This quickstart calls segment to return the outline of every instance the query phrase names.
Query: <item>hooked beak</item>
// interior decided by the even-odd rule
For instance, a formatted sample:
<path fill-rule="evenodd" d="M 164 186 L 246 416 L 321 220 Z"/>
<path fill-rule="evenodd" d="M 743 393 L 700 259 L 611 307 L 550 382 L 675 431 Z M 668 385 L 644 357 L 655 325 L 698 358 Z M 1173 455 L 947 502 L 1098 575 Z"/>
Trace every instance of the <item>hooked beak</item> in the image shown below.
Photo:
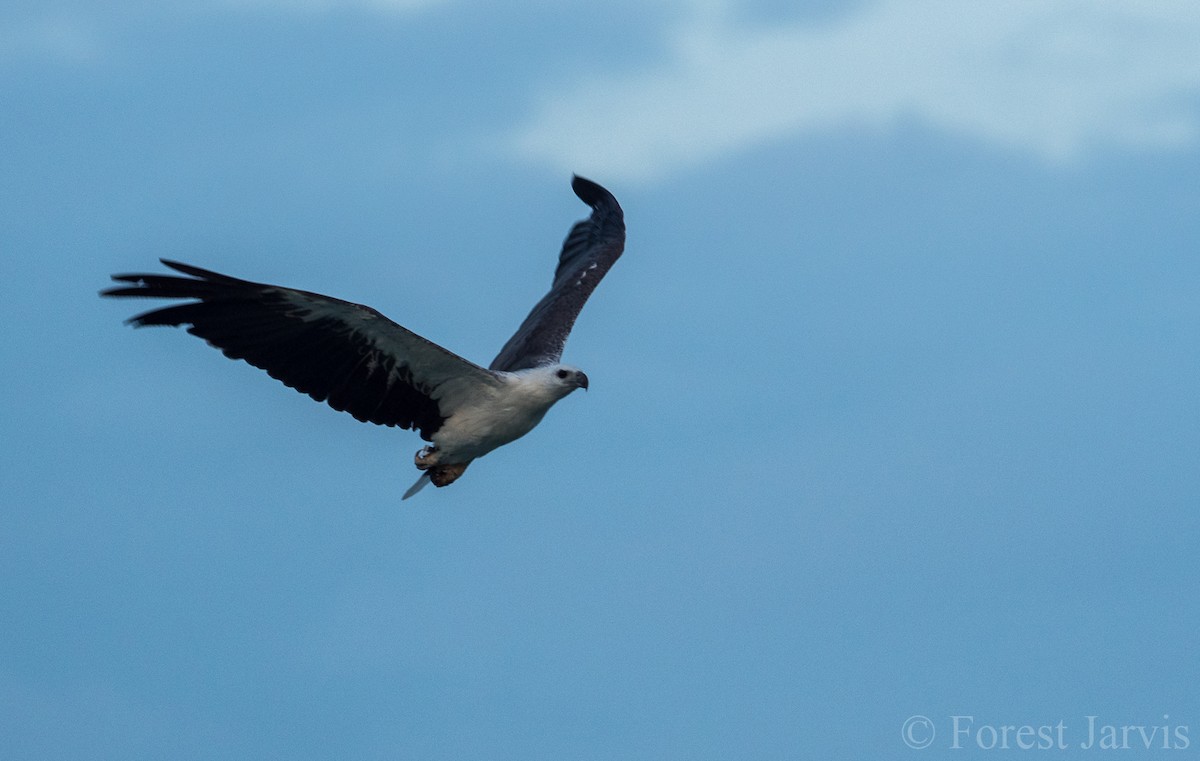
<path fill-rule="evenodd" d="M 589 384 L 588 378 L 584 372 L 578 371 L 576 379 L 577 385 L 587 391 Z"/>

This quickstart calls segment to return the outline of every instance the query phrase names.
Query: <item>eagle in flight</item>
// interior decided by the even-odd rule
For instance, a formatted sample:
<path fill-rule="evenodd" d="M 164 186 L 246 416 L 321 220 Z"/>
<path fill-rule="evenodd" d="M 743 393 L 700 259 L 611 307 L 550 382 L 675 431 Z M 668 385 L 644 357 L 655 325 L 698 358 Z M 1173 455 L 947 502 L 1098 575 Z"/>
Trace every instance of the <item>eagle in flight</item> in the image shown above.
<path fill-rule="evenodd" d="M 588 389 L 588 379 L 582 370 L 559 361 L 571 329 L 584 303 L 625 248 L 624 215 L 614 196 L 598 184 L 575 175 L 571 188 L 592 210 L 590 217 L 575 224 L 564 242 L 550 291 L 540 300 L 487 368 L 473 363 L 395 323 L 373 308 L 315 293 L 247 281 L 170 260 L 159 261 L 184 275 L 116 274 L 112 280 L 124 284 L 101 292 L 102 296 L 186 299 L 183 303 L 152 310 L 126 321 L 134 326 L 182 326 L 232 358 L 244 360 L 287 385 L 361 421 L 416 430 L 429 444 L 416 452 L 415 465 L 423 474 L 402 498 L 407 499 L 430 482 L 439 487 L 455 482 L 475 459 L 530 432 L 552 405 L 578 388 Z"/>

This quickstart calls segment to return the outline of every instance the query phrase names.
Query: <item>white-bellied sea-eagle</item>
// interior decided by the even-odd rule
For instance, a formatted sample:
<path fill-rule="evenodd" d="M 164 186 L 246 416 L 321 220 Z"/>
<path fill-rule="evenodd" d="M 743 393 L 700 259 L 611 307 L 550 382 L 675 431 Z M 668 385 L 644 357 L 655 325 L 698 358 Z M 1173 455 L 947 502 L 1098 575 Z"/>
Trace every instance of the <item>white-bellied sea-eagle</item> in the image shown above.
<path fill-rule="evenodd" d="M 440 488 L 458 479 L 473 460 L 528 433 L 557 401 L 589 382 L 582 370 L 559 362 L 567 338 L 584 303 L 624 249 L 625 231 L 622 211 L 612 194 L 594 182 L 575 176 L 571 187 L 593 210 L 589 218 L 574 225 L 563 244 L 550 292 L 537 304 L 487 368 L 476 365 L 396 324 L 374 309 L 316 293 L 247 281 L 166 259 L 161 263 L 185 275 L 121 274 L 112 278 L 123 285 L 100 292 L 103 296 L 187 299 L 186 303 L 156 309 L 129 319 L 133 326 L 184 326 L 232 359 L 242 359 L 289 386 L 365 422 L 416 430 L 430 444 L 417 452 L 415 462 L 422 475 L 403 497 L 410 497 L 430 481 Z"/>

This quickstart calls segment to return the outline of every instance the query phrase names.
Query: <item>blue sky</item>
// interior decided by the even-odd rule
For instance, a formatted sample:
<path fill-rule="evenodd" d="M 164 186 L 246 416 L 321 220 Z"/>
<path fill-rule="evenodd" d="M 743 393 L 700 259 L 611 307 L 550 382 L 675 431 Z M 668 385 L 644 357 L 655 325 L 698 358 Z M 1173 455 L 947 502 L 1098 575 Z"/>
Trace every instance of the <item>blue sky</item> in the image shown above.
<path fill-rule="evenodd" d="M 0 457 L 0 732 L 7 759 L 751 759 L 989 757 L 990 727 L 1063 725 L 1066 747 L 1010 753 L 1089 758 L 1088 724 L 1182 728 L 1190 748 L 1143 751 L 1135 731 L 1125 757 L 1184 757 L 1200 748 L 1198 545 L 1200 538 L 1200 257 L 1200 12 L 1192 2 L 782 2 L 532 3 L 509 9 L 467 0 L 282 0 L 155 3 L 19 1 L 0 9 L 0 316 L 4 321 Z M 420 442 L 414 433 L 360 425 L 173 330 L 132 331 L 120 323 L 136 308 L 95 298 L 110 273 L 153 268 L 159 256 L 359 301 L 471 359 L 487 362 L 547 287 L 560 241 L 586 210 L 568 190 L 572 171 L 606 184 L 627 210 L 628 250 L 583 312 L 564 359 L 587 370 L 592 390 L 563 400 L 532 435 L 481 460 L 455 485 L 400 504 Z"/>

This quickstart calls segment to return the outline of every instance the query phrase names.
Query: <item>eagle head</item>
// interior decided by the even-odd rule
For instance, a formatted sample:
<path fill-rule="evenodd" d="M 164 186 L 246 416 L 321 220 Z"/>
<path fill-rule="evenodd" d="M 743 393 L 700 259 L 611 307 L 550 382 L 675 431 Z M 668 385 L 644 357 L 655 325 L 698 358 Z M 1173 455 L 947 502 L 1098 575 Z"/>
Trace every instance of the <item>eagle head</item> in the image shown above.
<path fill-rule="evenodd" d="M 582 370 L 571 366 L 561 364 L 553 366 L 553 380 L 567 389 L 564 394 L 569 393 L 577 388 L 582 388 L 587 391 L 589 383 L 588 378 Z"/>

